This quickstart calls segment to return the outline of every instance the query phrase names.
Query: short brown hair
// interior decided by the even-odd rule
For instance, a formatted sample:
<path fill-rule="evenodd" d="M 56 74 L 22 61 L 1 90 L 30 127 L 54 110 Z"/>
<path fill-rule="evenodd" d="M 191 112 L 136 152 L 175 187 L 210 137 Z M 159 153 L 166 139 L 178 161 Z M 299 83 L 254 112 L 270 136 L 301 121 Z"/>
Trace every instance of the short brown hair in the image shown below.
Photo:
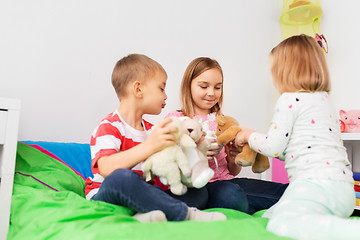
<path fill-rule="evenodd" d="M 280 93 L 287 92 L 299 92 L 297 91 L 307 92 L 324 91 L 329 92 L 331 87 L 330 79 L 328 69 L 323 51 L 315 39 L 302 33 L 301 35 L 292 36 L 284 40 L 274 48 L 271 51 L 270 56 L 272 63 L 271 70 L 274 83 Z"/>
<path fill-rule="evenodd" d="M 185 71 L 182 81 L 181 86 L 181 95 L 182 111 L 185 116 L 194 117 L 194 108 L 192 99 L 191 88 L 191 84 L 193 79 L 194 79 L 204 72 L 211 69 L 218 69 L 220 72 L 223 79 L 223 73 L 222 69 L 220 65 L 216 60 L 206 57 L 200 57 L 195 59 L 190 63 Z M 213 106 L 210 110 L 210 112 L 215 112 L 217 116 L 221 114 L 221 110 L 223 99 L 223 88 L 221 88 L 221 95 L 217 104 Z"/>
<path fill-rule="evenodd" d="M 160 64 L 154 60 L 144 55 L 140 54 L 131 54 L 123 58 L 118 61 L 115 66 L 112 75 L 112 84 L 114 88 L 119 99 L 126 95 L 126 86 L 135 80 L 143 82 L 152 77 L 158 72 L 164 73 L 166 77 L 167 76 L 166 72 Z"/>

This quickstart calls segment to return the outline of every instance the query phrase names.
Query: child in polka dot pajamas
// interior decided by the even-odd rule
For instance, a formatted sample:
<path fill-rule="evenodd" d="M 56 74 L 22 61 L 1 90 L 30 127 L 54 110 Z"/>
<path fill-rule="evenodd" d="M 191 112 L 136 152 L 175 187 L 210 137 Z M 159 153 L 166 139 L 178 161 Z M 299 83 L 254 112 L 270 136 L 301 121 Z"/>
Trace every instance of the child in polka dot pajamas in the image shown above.
<path fill-rule="evenodd" d="M 324 54 L 316 41 L 311 37 L 304 35 L 300 35 L 287 38 L 271 51 L 270 60 L 272 75 L 275 86 L 281 95 L 278 100 L 275 109 L 274 116 L 267 134 L 262 134 L 249 129 L 244 129 L 237 136 L 235 140 L 235 146 L 241 146 L 248 142 L 252 149 L 270 157 L 276 157 L 285 162 L 290 184 L 278 203 L 265 212 L 263 217 L 270 218 L 266 229 L 278 235 L 290 237 L 297 239 L 359 239 L 360 219 L 349 219 L 355 204 L 355 197 L 351 167 L 341 139 L 338 118 L 329 96 L 330 88 L 330 80 Z"/>

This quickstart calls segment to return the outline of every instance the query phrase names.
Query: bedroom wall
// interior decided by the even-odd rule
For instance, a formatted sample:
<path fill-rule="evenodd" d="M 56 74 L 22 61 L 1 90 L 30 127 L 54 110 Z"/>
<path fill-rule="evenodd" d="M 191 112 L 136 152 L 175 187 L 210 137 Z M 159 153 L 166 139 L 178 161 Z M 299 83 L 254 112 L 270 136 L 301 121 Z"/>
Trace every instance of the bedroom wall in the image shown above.
<path fill-rule="evenodd" d="M 155 123 L 167 113 L 179 108 L 179 88 L 182 75 L 188 63 L 194 58 L 200 56 L 209 56 L 217 59 L 224 68 L 225 82 L 225 105 L 224 112 L 233 115 L 246 125 L 264 128 L 269 117 L 268 100 L 272 100 L 270 77 L 267 70 L 267 55 L 272 46 L 281 39 L 281 30 L 278 25 L 278 17 L 281 10 L 281 5 L 278 0 L 264 1 L 229 1 L 221 2 L 214 0 L 181 1 L 149 0 L 120 1 L 116 0 L 100 1 L 90 0 L 66 1 L 22 1 L 0 1 L 0 28 L 1 32 L 0 65 L 1 81 L 0 96 L 22 99 L 22 107 L 19 140 L 38 140 L 88 142 L 90 134 L 100 119 L 119 105 L 110 81 L 111 73 L 117 60 L 130 53 L 144 53 L 161 63 L 168 72 L 168 82 L 166 90 L 169 96 L 166 107 L 160 116 L 148 116 Z"/>
<path fill-rule="evenodd" d="M 327 55 L 327 59 L 332 82 L 332 98 L 336 108 L 348 110 L 353 109 L 360 109 L 360 53 L 360 49 L 357 45 L 360 34 L 360 30 L 359 26 L 360 20 L 359 15 L 357 10 L 360 8 L 360 1 L 354 0 L 345 0 L 340 2 L 333 0 L 322 0 L 321 4 L 323 12 L 323 18 L 321 24 L 321 29 L 327 39 L 329 48 L 329 52 Z"/>
<path fill-rule="evenodd" d="M 88 142 L 91 132 L 102 117 L 116 108 L 118 103 L 110 82 L 111 72 L 116 61 L 125 55 L 136 52 L 146 54 L 161 63 L 168 72 L 168 82 L 166 90 L 168 95 L 167 105 L 160 116 L 146 116 L 147 119 L 155 123 L 168 113 L 179 107 L 179 89 L 182 75 L 188 63 L 194 58 L 200 56 L 209 56 L 218 60 L 223 67 L 225 80 L 224 93 L 224 113 L 234 116 L 245 126 L 263 131 L 267 129 L 277 95 L 272 85 L 268 67 L 268 52 L 282 39 L 279 19 L 282 8 L 282 0 L 235 0 L 225 1 L 209 0 L 185 1 L 146 0 L 120 1 L 116 0 L 100 1 L 91 0 L 65 1 L 32 0 L 0 1 L 0 97 L 19 98 L 22 102 L 22 107 L 19 132 L 19 140 L 33 140 L 75 142 Z M 333 0 L 321 1 L 324 13 L 321 27 L 329 42 L 329 49 L 328 59 L 334 87 L 333 95 L 337 108 L 360 108 L 358 72 L 359 66 L 359 50 L 355 44 L 360 36 L 357 13 L 360 2 L 353 0 L 344 0 L 341 4 Z"/>

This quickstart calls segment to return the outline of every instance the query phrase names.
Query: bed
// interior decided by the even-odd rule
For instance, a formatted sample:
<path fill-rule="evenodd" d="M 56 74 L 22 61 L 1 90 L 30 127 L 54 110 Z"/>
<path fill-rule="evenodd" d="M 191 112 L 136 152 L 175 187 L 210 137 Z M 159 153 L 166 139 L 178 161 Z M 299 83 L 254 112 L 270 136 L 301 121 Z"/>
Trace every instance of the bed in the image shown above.
<path fill-rule="evenodd" d="M 103 202 L 89 201 L 84 198 L 85 179 L 92 175 L 90 167 L 91 160 L 90 153 L 89 144 L 71 143 L 39 142 L 18 142 L 10 222 L 8 240 L 33 239 L 82 239 L 158 239 L 184 240 L 217 239 L 247 239 L 251 240 L 262 239 L 289 239 L 274 235 L 266 230 L 267 219 L 261 217 L 263 211 L 250 215 L 237 211 L 228 209 L 209 209 L 205 211 L 220 211 L 228 217 L 228 221 L 206 222 L 196 222 L 192 221 L 156 223 L 141 223 L 132 218 L 133 211 L 127 208 L 110 204 Z"/>

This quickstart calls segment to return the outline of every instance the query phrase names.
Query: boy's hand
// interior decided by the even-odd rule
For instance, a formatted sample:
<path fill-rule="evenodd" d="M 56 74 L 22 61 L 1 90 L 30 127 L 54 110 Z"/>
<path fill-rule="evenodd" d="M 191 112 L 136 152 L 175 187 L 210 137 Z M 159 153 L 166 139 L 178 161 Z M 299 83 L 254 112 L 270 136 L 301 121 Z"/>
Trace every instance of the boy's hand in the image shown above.
<path fill-rule="evenodd" d="M 247 142 L 248 144 L 248 141 L 250 136 L 254 131 L 254 130 L 243 128 L 242 129 L 236 136 L 235 141 L 235 147 L 243 147 Z"/>
<path fill-rule="evenodd" d="M 158 125 L 153 126 L 151 133 L 149 137 L 144 143 L 147 143 L 151 149 L 153 153 L 157 152 L 167 147 L 171 146 L 175 144 L 175 137 L 173 133 L 178 131 L 178 129 L 174 126 L 168 124 L 173 120 L 170 118 L 165 118 L 157 124 Z"/>

